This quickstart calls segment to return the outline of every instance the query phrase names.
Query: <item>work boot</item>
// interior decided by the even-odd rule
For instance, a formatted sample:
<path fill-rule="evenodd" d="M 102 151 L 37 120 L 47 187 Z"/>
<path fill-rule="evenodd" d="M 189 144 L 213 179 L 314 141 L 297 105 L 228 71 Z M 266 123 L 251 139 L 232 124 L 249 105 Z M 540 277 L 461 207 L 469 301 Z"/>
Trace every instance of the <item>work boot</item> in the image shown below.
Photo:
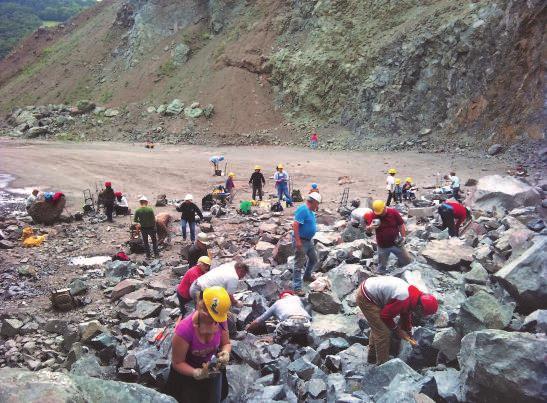
<path fill-rule="evenodd" d="M 298 289 L 300 290 L 294 290 L 295 295 L 300 296 L 298 297 L 302 297 L 306 296 L 305 290 L 304 292 L 302 289 Z"/>

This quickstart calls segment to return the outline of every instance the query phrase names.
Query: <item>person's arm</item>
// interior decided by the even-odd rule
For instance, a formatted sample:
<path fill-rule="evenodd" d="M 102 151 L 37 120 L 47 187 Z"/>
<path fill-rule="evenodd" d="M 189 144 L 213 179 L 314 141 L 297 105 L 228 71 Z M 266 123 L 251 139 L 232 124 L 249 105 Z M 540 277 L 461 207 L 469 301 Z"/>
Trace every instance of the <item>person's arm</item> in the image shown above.
<path fill-rule="evenodd" d="M 228 327 L 226 322 L 225 327 L 225 329 L 223 329 L 221 337 L 220 347 L 220 351 L 230 353 L 231 351 L 231 344 L 229 336 L 229 332 Z"/>
<path fill-rule="evenodd" d="M 299 234 L 299 224 L 297 221 L 293 221 L 293 222 L 292 226 L 294 235 L 296 248 L 298 249 L 302 248 L 302 241 Z"/>
<path fill-rule="evenodd" d="M 402 237 L 402 238 L 406 238 L 406 227 L 404 223 L 399 226 L 399 231 Z"/>
<path fill-rule="evenodd" d="M 135 213 L 134 218 L 134 222 L 136 223 L 140 223 L 140 215 L 138 209 Z"/>
<path fill-rule="evenodd" d="M 262 173 L 260 174 L 262 183 L 264 186 L 266 183 L 264 175 Z"/>
<path fill-rule="evenodd" d="M 200 218 L 203 219 L 203 215 L 202 212 L 197 205 L 194 204 L 194 207 L 195 211 Z"/>
<path fill-rule="evenodd" d="M 275 314 L 277 310 L 276 303 L 275 303 L 265 311 L 262 315 L 257 318 L 256 318 L 254 322 L 261 323 L 263 323 L 264 322 Z"/>
<path fill-rule="evenodd" d="M 193 377 L 196 370 L 197 369 L 193 367 L 186 362 L 186 357 L 189 347 L 189 343 L 181 337 L 175 334 L 172 341 L 172 364 L 175 370 L 181 374 L 186 376 Z"/>

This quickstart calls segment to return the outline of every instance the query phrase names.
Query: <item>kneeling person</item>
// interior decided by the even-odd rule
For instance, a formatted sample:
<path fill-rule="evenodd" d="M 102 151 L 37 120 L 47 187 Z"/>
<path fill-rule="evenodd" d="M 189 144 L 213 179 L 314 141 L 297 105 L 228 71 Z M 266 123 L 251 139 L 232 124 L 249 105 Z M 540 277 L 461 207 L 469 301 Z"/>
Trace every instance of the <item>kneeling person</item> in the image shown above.
<path fill-rule="evenodd" d="M 200 277 L 204 274 L 209 271 L 211 264 L 211 259 L 207 256 L 203 256 L 198 259 L 198 263 L 193 267 L 188 270 L 184 275 L 179 284 L 177 288 L 177 298 L 178 298 L 181 315 L 185 315 L 185 305 L 193 300 L 190 296 L 190 288 L 193 283 Z"/>

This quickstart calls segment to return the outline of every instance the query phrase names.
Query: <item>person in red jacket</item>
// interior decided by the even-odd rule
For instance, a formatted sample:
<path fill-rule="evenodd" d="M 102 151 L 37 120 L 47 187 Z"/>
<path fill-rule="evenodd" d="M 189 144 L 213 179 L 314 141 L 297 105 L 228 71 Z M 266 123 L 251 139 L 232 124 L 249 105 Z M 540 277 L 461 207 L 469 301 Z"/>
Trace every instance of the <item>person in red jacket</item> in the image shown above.
<path fill-rule="evenodd" d="M 356 302 L 363 313 L 371 329 L 369 340 L 368 362 L 379 365 L 389 360 L 390 339 L 391 332 L 413 344 L 416 343 L 411 339 L 412 321 L 412 316 L 420 317 L 434 314 L 438 308 L 438 301 L 433 295 L 424 293 L 414 286 L 397 277 L 387 276 L 369 277 L 358 288 L 356 296 Z M 399 321 L 397 325 L 394 320 L 399 315 Z"/>
<path fill-rule="evenodd" d="M 442 221 L 442 230 L 448 228 L 450 238 L 459 236 L 459 228 L 467 219 L 471 219 L 471 213 L 469 209 L 459 202 L 455 200 L 446 200 L 438 207 L 438 212 L 441 217 Z"/>
<path fill-rule="evenodd" d="M 198 259 L 198 263 L 187 271 L 181 280 L 177 288 L 177 295 L 179 302 L 179 307 L 181 312 L 181 316 L 185 314 L 185 306 L 188 302 L 192 301 L 189 291 L 192 284 L 200 277 L 204 274 L 209 271 L 212 261 L 208 256 L 202 256 Z"/>

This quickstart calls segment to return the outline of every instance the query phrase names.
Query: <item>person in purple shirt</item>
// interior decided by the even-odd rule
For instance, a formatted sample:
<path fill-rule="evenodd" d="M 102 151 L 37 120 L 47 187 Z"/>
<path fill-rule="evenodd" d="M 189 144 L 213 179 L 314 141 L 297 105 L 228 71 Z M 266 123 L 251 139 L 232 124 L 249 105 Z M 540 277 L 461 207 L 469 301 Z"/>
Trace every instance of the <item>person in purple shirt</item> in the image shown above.
<path fill-rule="evenodd" d="M 231 304 L 230 298 L 226 290 L 221 287 L 211 287 L 206 289 L 201 293 L 196 309 L 193 313 L 176 324 L 175 331 L 172 342 L 172 361 L 169 376 L 163 392 L 173 397 L 180 403 L 218 403 L 228 395 L 228 387 L 225 369 L 210 365 L 212 357 L 216 356 L 220 365 L 228 364 L 231 348 L 227 323 L 227 317 Z"/>

